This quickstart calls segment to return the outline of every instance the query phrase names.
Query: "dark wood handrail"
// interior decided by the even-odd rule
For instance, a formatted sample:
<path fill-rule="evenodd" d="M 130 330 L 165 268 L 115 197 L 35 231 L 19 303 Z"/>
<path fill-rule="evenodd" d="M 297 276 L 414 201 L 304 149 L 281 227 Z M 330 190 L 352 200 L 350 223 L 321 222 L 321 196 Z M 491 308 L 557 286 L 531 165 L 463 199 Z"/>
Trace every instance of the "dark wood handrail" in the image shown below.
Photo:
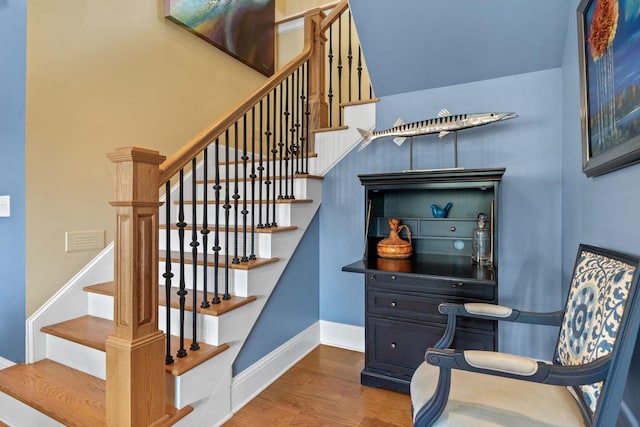
<path fill-rule="evenodd" d="M 260 88 L 216 122 L 204 130 L 176 152 L 160 165 L 160 187 L 166 182 L 218 137 L 238 120 L 263 98 L 310 58 L 313 52 L 315 28 L 314 22 L 309 16 L 314 13 L 322 13 L 319 9 L 307 13 L 305 20 L 305 34 L 304 47 L 301 53 L 267 80 Z"/>

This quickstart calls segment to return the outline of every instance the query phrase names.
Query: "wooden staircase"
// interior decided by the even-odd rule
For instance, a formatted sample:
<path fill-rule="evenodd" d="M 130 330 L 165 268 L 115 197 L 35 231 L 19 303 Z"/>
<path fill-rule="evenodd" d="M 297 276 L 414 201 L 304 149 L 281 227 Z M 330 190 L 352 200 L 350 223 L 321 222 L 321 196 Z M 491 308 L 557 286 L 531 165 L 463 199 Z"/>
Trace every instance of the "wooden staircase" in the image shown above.
<path fill-rule="evenodd" d="M 232 299 L 206 308 L 196 307 L 202 318 L 198 340 L 200 349 L 183 358 L 174 357 L 174 363 L 166 366 L 167 386 L 167 401 L 166 414 L 158 425 L 219 425 L 232 415 L 230 397 L 231 365 L 320 204 L 321 192 L 321 175 L 327 172 L 327 165 L 334 163 L 356 146 L 358 140 L 354 127 L 372 127 L 374 104 L 360 104 L 349 108 L 345 115 L 347 123 L 357 121 L 351 127 L 343 126 L 340 130 L 318 133 L 317 138 L 318 151 L 324 152 L 324 162 L 311 163 L 311 171 L 318 174 L 296 177 L 296 187 L 303 187 L 305 199 L 282 200 L 278 207 L 277 227 L 253 230 L 265 241 L 260 241 L 256 260 L 230 265 Z M 105 415 L 105 351 L 107 338 L 113 334 L 114 285 L 110 277 L 105 277 L 105 268 L 93 265 L 83 276 L 60 294 L 31 324 L 39 330 L 33 333 L 33 354 L 38 356 L 35 363 L 14 366 L 0 371 L 0 419 L 11 426 L 94 426 L 107 425 Z M 159 284 L 160 320 L 167 307 L 164 285 Z M 176 288 L 172 288 L 169 309 L 177 312 L 171 317 L 176 318 L 179 305 Z M 98 265 L 113 262 L 109 254 L 101 254 Z M 179 339 L 174 336 L 171 340 L 175 356 Z M 167 254 L 162 252 L 159 259 L 162 271 Z M 177 254 L 173 249 L 169 255 L 172 262 L 177 262 Z M 190 295 L 186 300 L 187 312 L 193 307 Z M 160 237 L 166 233 L 167 225 L 160 225 Z M 184 347 L 188 349 L 192 341 L 188 335 Z M 185 251 L 185 262 L 190 263 L 190 253 Z M 96 283 L 89 283 L 97 277 L 107 279 Z M 169 225 L 171 232 L 177 232 L 174 225 Z M 200 302 L 203 293 L 198 291 Z"/>

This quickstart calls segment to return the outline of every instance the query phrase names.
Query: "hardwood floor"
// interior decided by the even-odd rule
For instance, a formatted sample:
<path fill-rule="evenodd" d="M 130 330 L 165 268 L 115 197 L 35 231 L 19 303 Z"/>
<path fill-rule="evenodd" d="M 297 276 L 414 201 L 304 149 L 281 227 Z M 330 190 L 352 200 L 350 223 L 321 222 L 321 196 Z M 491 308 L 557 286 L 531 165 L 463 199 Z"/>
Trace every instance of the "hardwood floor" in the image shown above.
<path fill-rule="evenodd" d="M 411 426 L 410 399 L 408 395 L 383 389 L 360 386 L 360 372 L 364 364 L 364 355 L 360 353 L 321 345 L 304 358 L 237 413 L 223 426 L 227 427 L 268 426 L 302 426 L 307 427 L 368 426 L 379 427 L 388 426 L 407 427 Z"/>

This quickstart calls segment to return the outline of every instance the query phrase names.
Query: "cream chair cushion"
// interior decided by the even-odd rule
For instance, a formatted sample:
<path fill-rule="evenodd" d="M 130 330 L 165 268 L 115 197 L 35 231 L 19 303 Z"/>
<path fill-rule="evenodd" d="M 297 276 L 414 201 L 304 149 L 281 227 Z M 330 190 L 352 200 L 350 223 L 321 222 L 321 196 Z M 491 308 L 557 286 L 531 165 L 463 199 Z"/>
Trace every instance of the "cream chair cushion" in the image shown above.
<path fill-rule="evenodd" d="M 506 426 L 513 427 L 554 426 L 563 427 L 586 426 L 578 405 L 568 388 L 462 371 L 452 369 L 451 389 L 448 401 L 443 413 L 433 426 L 462 427 L 487 427 Z M 434 393 L 438 379 L 439 368 L 423 362 L 417 369 L 410 384 L 413 408 L 421 408 Z"/>

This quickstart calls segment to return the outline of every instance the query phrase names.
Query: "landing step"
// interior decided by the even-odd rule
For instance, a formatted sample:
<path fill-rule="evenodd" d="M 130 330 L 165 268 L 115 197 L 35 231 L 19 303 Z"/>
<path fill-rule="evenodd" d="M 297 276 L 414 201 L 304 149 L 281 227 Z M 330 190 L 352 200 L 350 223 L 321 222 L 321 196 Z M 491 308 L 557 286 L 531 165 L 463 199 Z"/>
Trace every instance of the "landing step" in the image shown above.
<path fill-rule="evenodd" d="M 18 400 L 66 426 L 75 427 L 98 426 L 106 426 L 106 400 L 105 381 L 92 376 L 80 371 L 52 361 L 45 359 L 32 364 L 19 364 L 0 370 L 0 391 Z M 160 425 L 166 426 L 171 425 L 183 418 L 193 410 L 190 405 L 178 410 L 168 407 Z"/>
<path fill-rule="evenodd" d="M 247 227 L 246 230 L 248 233 L 250 232 L 266 234 L 271 234 L 281 232 L 292 231 L 297 229 L 297 226 L 278 226 L 274 227 L 265 227 L 261 228 L 255 227 Z M 219 232 L 223 232 L 227 230 L 227 227 L 221 226 L 218 228 Z M 236 227 L 230 226 L 228 229 L 230 233 L 236 231 Z M 184 230 L 188 231 L 192 230 L 192 225 L 186 225 Z M 237 228 L 237 232 L 243 232 L 245 228 L 241 226 Z M 213 232 L 216 228 L 212 225 L 209 225 L 209 231 Z M 169 227 L 173 230 L 178 230 L 178 227 L 173 224 Z M 165 229 L 167 228 L 165 224 L 162 224 L 158 227 L 161 229 Z M 196 225 L 197 229 L 203 229 L 202 225 Z"/>
<path fill-rule="evenodd" d="M 243 270 L 248 270 L 279 261 L 279 258 L 258 258 L 254 260 L 250 260 L 236 264 L 230 263 L 228 268 Z M 171 262 L 180 263 L 180 251 L 170 251 L 170 256 Z M 191 251 L 185 251 L 184 256 L 184 260 L 185 264 L 193 264 L 193 257 Z M 207 260 L 207 265 L 212 267 L 215 266 L 214 255 L 208 253 Z M 219 261 L 218 265 L 221 269 L 226 266 L 225 256 L 221 255 Z M 160 261 L 166 261 L 166 251 L 160 251 Z M 202 254 L 199 254 L 197 260 L 198 266 L 203 264 Z M 229 253 L 229 259 L 233 258 Z"/>
<path fill-rule="evenodd" d="M 256 300 L 256 296 L 241 297 L 232 295 L 230 300 L 223 300 L 220 294 L 221 303 L 217 304 L 212 304 L 207 308 L 198 307 L 198 312 L 214 316 L 219 316 Z M 85 287 L 84 291 L 110 296 L 114 296 L 114 282 L 107 282 Z M 171 307 L 177 309 L 180 307 L 179 302 L 179 297 L 177 293 L 180 288 L 172 287 L 170 292 L 171 296 Z M 166 293 L 164 285 L 160 285 L 159 296 L 159 304 L 166 307 Z M 185 299 L 185 310 L 192 311 L 192 295 L 190 292 Z M 197 291 L 197 301 L 203 301 L 204 296 L 202 291 Z M 207 292 L 207 301 L 211 302 L 213 298 L 213 292 Z"/>
<path fill-rule="evenodd" d="M 88 315 L 79 317 L 55 324 L 43 327 L 41 331 L 48 334 L 102 351 L 106 351 L 106 341 L 109 336 L 113 335 L 114 331 L 113 321 Z M 229 345 L 225 344 L 218 346 L 214 346 L 200 342 L 199 345 L 199 350 L 189 351 L 188 357 L 180 358 L 174 357 L 174 362 L 166 366 L 165 371 L 175 376 L 183 375 L 182 374 L 228 349 Z M 179 348 L 179 337 L 171 336 L 171 354 L 176 355 Z M 184 346 L 187 350 L 190 348 L 192 341 L 186 338 Z"/>

